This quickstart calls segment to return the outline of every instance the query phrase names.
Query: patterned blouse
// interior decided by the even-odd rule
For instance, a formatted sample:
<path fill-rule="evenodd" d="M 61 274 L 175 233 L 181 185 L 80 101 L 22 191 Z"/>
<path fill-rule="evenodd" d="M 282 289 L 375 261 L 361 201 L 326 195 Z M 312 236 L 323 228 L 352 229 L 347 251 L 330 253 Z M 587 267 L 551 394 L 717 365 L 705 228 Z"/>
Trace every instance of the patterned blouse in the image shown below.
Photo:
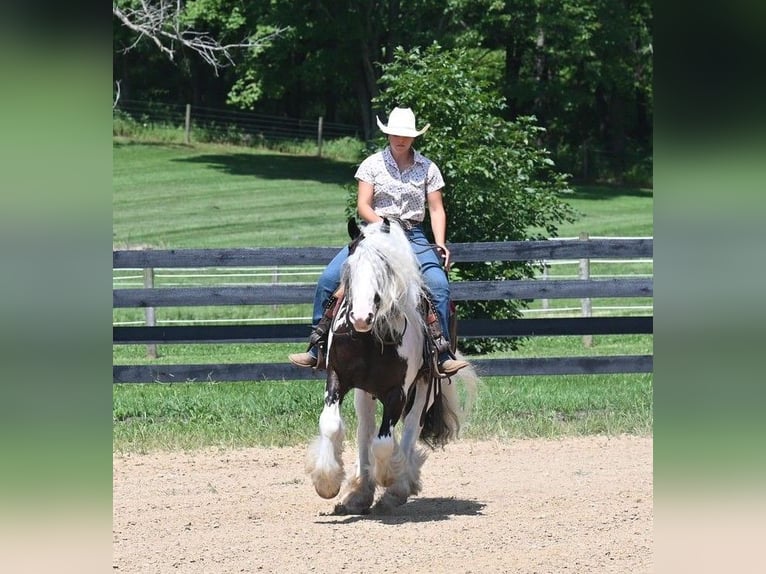
<path fill-rule="evenodd" d="M 389 147 L 385 149 L 370 156 L 361 163 L 355 175 L 355 179 L 373 184 L 373 210 L 380 216 L 392 216 L 415 223 L 421 223 L 425 216 L 426 194 L 441 190 L 444 186 L 443 177 L 437 165 L 414 149 L 414 164 L 401 173 Z"/>

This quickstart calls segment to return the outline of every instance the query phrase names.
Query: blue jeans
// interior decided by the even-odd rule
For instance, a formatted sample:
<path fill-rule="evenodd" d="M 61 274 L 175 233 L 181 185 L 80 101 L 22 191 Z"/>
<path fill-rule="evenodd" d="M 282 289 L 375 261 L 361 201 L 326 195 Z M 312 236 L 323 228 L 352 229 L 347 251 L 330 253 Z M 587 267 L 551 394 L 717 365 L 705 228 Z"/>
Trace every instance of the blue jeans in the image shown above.
<path fill-rule="evenodd" d="M 449 341 L 449 330 L 448 323 L 449 313 L 450 291 L 448 280 L 436 250 L 429 243 L 421 227 L 417 226 L 406 232 L 416 256 L 420 264 L 425 283 L 430 293 L 440 324 L 445 339 Z M 315 293 L 312 318 L 314 326 L 318 323 L 322 316 L 326 303 L 339 286 L 341 277 L 342 267 L 349 254 L 347 245 L 336 255 L 323 272 L 318 281 Z"/>

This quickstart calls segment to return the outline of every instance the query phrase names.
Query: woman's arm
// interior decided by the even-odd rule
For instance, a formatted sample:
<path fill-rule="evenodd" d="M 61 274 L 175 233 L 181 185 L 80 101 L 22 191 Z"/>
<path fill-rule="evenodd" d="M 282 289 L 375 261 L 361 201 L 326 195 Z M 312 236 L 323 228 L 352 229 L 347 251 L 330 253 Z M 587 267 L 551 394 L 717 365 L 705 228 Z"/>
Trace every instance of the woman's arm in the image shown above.
<path fill-rule="evenodd" d="M 427 199 L 432 231 L 435 243 L 440 249 L 444 257 L 444 267 L 449 270 L 450 262 L 450 253 L 446 246 L 446 231 L 447 219 L 443 204 L 443 198 L 441 189 L 427 194 Z"/>
<path fill-rule="evenodd" d="M 382 219 L 373 211 L 373 184 L 359 180 L 358 183 L 357 206 L 357 212 L 362 219 L 368 223 L 373 223 Z"/>

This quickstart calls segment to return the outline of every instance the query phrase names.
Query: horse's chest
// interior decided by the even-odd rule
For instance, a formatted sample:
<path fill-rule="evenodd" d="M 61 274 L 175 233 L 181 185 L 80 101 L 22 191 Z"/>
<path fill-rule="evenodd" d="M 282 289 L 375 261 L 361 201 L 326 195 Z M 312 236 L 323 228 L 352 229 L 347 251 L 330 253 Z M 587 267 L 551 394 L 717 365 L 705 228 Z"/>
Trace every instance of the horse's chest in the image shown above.
<path fill-rule="evenodd" d="M 400 356 L 395 345 L 382 345 L 370 336 L 349 336 L 335 337 L 330 350 L 329 358 L 330 366 L 336 373 L 342 385 L 347 388 L 360 388 L 374 395 L 379 395 L 388 389 L 404 385 L 407 369 L 407 361 Z"/>

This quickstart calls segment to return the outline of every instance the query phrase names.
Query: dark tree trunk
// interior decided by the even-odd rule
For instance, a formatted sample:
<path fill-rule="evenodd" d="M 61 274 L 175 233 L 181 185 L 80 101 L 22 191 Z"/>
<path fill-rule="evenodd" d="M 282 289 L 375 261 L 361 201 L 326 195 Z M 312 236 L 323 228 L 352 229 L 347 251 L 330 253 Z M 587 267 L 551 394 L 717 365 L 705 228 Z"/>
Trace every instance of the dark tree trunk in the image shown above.
<path fill-rule="evenodd" d="M 611 158 L 610 164 L 618 183 L 622 183 L 626 165 L 626 156 L 625 103 L 622 95 L 613 87 L 611 93 L 608 99 L 609 135 Z"/>
<path fill-rule="evenodd" d="M 389 0 L 388 23 L 388 38 L 386 45 L 385 61 L 390 63 L 393 59 L 393 52 L 395 47 L 400 44 L 399 22 L 400 4 L 399 0 Z"/>

